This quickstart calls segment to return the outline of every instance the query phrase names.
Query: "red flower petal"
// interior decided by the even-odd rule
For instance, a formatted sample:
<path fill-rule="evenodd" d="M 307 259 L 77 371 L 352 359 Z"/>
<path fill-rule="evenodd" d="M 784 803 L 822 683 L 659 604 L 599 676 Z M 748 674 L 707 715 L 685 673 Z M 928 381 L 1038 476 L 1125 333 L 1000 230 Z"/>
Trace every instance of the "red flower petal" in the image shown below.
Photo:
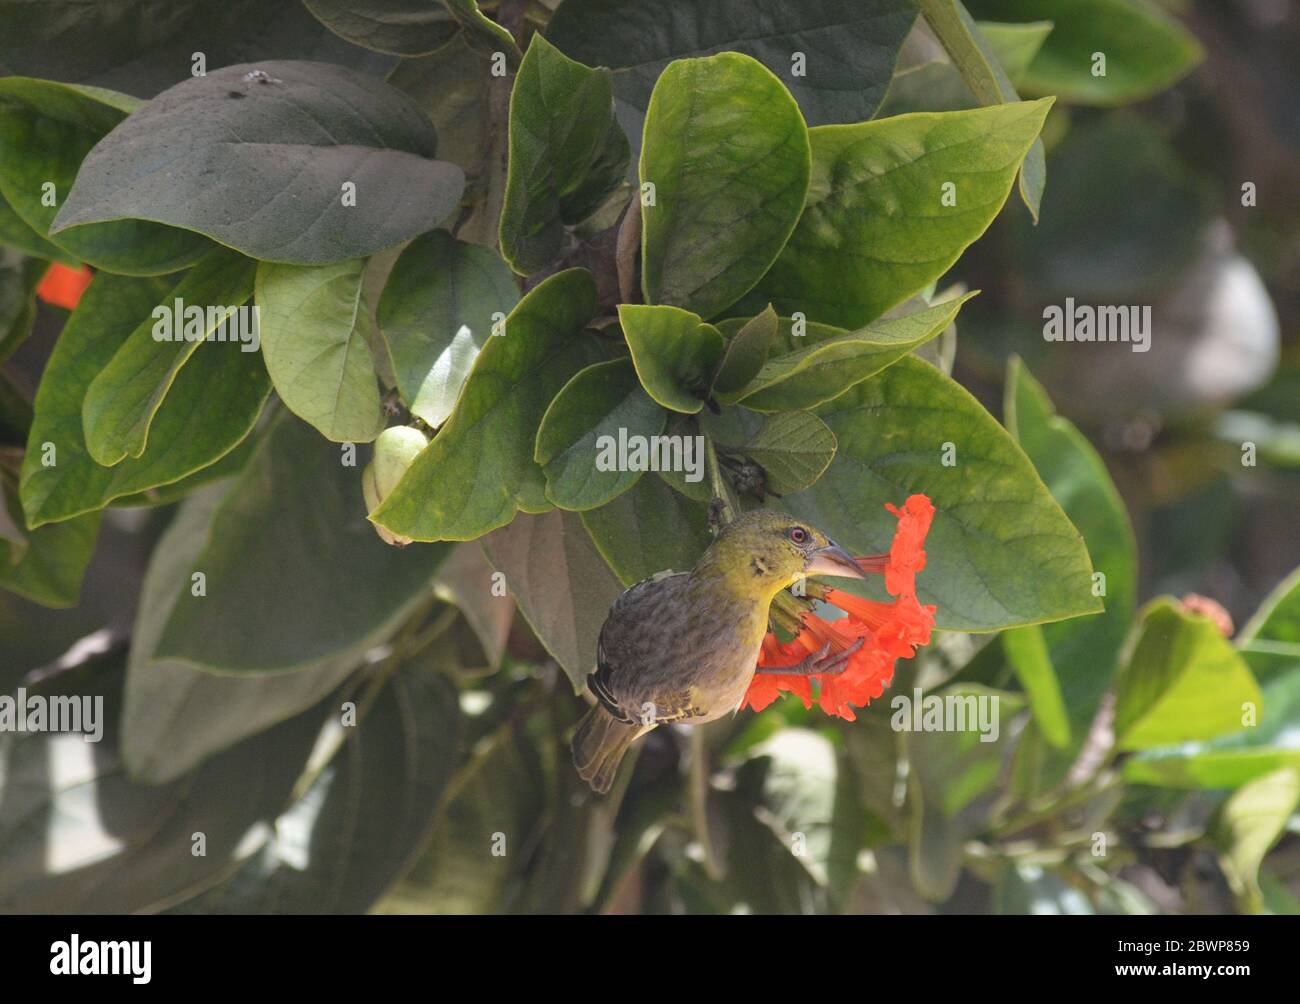
<path fill-rule="evenodd" d="M 850 656 L 842 673 L 816 678 L 803 675 L 756 674 L 741 704 L 759 711 L 771 704 L 783 692 L 793 692 L 811 707 L 813 678 L 819 681 L 818 703 L 825 713 L 852 721 L 856 718 L 854 707 L 864 707 L 879 696 L 892 681 L 896 659 L 914 657 L 917 646 L 929 643 L 937 607 L 918 603 L 915 594 L 915 575 L 925 567 L 924 541 L 934 516 L 934 507 L 925 495 L 909 496 L 902 509 L 886 505 L 899 521 L 888 557 L 881 555 L 857 559 L 863 570 L 885 574 L 887 591 L 898 598 L 890 602 L 871 601 L 832 587 L 824 590 L 825 601 L 843 610 L 847 616 L 830 622 L 809 612 L 803 616 L 803 632 L 785 645 L 769 634 L 764 640 L 757 665 L 769 668 L 793 666 L 829 644 L 832 651 L 844 652 L 861 638 L 862 646 Z"/>
<path fill-rule="evenodd" d="M 81 297 L 93 278 L 91 271 L 85 265 L 75 269 L 55 262 L 47 271 L 37 286 L 36 293 L 39 299 L 46 303 L 71 310 L 76 307 Z"/>

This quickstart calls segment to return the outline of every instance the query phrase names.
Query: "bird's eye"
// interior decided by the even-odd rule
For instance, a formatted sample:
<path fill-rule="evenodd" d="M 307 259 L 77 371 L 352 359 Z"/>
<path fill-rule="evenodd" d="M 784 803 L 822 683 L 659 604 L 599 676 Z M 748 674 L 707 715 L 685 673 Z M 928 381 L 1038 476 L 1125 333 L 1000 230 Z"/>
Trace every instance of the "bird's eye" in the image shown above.
<path fill-rule="evenodd" d="M 788 536 L 791 541 L 800 545 L 807 543 L 809 539 L 809 534 L 807 530 L 801 527 L 797 526 L 791 528 L 788 532 Z"/>

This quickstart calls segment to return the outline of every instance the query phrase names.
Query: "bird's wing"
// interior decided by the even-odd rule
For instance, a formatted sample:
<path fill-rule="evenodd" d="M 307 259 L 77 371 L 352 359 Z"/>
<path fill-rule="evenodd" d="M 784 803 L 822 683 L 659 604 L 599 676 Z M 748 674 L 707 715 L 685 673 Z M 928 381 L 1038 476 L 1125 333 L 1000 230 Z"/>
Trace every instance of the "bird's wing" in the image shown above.
<path fill-rule="evenodd" d="M 629 723 L 641 721 L 648 710 L 644 705 L 653 704 L 652 718 L 658 724 L 705 715 L 692 688 L 662 692 L 652 686 L 648 689 L 634 684 L 651 684 L 641 660 L 642 649 L 629 635 L 635 631 L 662 626 L 662 616 L 666 605 L 670 604 L 685 584 L 690 573 L 661 573 L 630 586 L 613 605 L 599 636 L 597 647 L 597 671 L 587 677 L 588 687 L 599 702 L 618 720 Z"/>

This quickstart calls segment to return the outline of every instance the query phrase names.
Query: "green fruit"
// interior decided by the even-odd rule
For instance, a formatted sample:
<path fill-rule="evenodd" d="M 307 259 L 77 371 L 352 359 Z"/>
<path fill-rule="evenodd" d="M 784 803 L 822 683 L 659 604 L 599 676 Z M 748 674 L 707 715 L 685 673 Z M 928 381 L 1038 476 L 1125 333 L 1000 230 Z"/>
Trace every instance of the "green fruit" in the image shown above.
<path fill-rule="evenodd" d="M 374 442 L 374 457 L 362 472 L 362 486 L 367 512 L 373 512 L 398 483 L 415 458 L 428 444 L 428 437 L 420 430 L 407 426 L 394 426 L 385 430 Z M 375 525 L 376 532 L 388 544 L 403 547 L 411 542 L 411 538 L 395 534 L 381 526 Z"/>

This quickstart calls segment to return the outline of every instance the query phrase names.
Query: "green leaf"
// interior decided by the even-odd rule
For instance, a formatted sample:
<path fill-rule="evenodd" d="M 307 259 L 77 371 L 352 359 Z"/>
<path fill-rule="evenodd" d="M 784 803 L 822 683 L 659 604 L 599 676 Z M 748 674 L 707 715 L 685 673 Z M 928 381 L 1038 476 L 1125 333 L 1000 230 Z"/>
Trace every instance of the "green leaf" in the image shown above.
<path fill-rule="evenodd" d="M 410 96 L 425 108 L 437 131 L 440 158 L 465 167 L 468 171 L 467 195 L 472 197 L 477 183 L 486 180 L 473 178 L 486 156 L 491 134 L 488 110 L 488 94 L 492 80 L 489 63 L 466 42 L 463 33 L 429 56 L 413 59 L 404 59 L 387 79 L 390 84 Z M 505 147 L 505 138 L 497 140 Z"/>
<path fill-rule="evenodd" d="M 1292 670 L 1269 679 L 1262 688 L 1262 703 L 1256 724 L 1205 741 L 1187 742 L 1144 750 L 1124 762 L 1123 775 L 1127 781 L 1179 788 L 1234 788 L 1282 767 L 1300 768 L 1300 730 L 1295 727 L 1300 718 L 1300 670 Z"/>
<path fill-rule="evenodd" d="M 314 59 L 380 75 L 391 69 L 394 59 L 351 45 L 331 33 L 299 3 L 268 3 L 263 0 L 177 0 L 168 4 L 164 18 L 152 6 L 133 0 L 101 0 L 89 6 L 80 0 L 7 0 L 0 4 L 0 63 L 13 73 L 111 88 L 146 99 L 202 70 L 267 59 Z M 205 63 L 199 68 L 194 54 L 201 53 Z"/>
<path fill-rule="evenodd" d="M 919 0 L 925 19 L 947 52 L 963 80 L 982 106 L 1019 102 L 1019 97 L 994 47 L 971 18 L 961 0 Z M 1037 221 L 1046 181 L 1045 149 L 1041 140 L 1035 140 L 1026 156 L 1019 175 L 1019 190 L 1033 220 Z M 1046 32 L 1041 33 L 1027 44 L 1035 53 Z"/>
<path fill-rule="evenodd" d="M 812 408 L 836 398 L 848 388 L 882 370 L 943 332 L 953 321 L 962 305 L 977 293 L 971 293 L 896 317 L 880 319 L 854 332 L 819 324 L 780 318 L 777 341 L 771 356 L 751 382 L 732 394 L 719 395 L 724 402 L 739 402 L 754 410 L 770 412 Z M 739 321 L 731 320 L 718 325 L 725 335 Z"/>
<path fill-rule="evenodd" d="M 108 271 L 139 276 L 173 272 L 193 262 L 210 248 L 209 242 L 194 234 L 152 223 L 129 220 L 50 236 L 58 212 L 71 200 L 80 167 L 93 147 L 141 104 L 127 95 L 99 89 L 18 77 L 0 78 L 0 152 L 0 182 L 0 190 L 9 206 L 38 235 L 74 257 Z"/>
<path fill-rule="evenodd" d="M 760 280 L 781 251 L 799 219 L 809 181 L 809 137 L 800 111 L 782 82 L 751 57 L 729 52 L 670 64 L 659 79 L 649 104 L 640 161 L 640 182 L 655 185 L 654 201 L 642 198 L 642 287 L 646 303 L 676 305 L 708 318 L 734 303 Z"/>
<path fill-rule="evenodd" d="M 1048 743 L 1058 749 L 1066 748 L 1070 741 L 1070 723 L 1057 677 L 1041 625 L 1031 625 L 1007 630 L 1001 636 L 1004 651 L 1027 696 L 1036 721 Z"/>
<path fill-rule="evenodd" d="M 1120 750 L 1140 750 L 1167 744 L 1207 739 L 1241 729 L 1250 706 L 1257 713 L 1262 701 L 1260 690 L 1244 661 L 1207 617 L 1185 614 L 1171 599 L 1155 600 L 1141 612 L 1137 639 L 1116 683 L 1115 737 Z"/>
<path fill-rule="evenodd" d="M 403 667 L 381 690 L 357 727 L 345 728 L 341 746 L 310 787 L 275 820 L 273 837 L 231 877 L 181 908 L 184 913 L 307 915 L 361 914 L 369 909 L 403 873 L 426 840 L 455 763 L 460 730 L 456 693 L 446 681 L 413 666 Z"/>
<path fill-rule="evenodd" d="M 364 520 L 359 468 L 341 465 L 339 448 L 320 439 L 311 428 L 286 415 L 276 426 L 217 509 L 189 576 L 173 586 L 180 595 L 156 645 L 155 658 L 229 674 L 273 673 L 309 667 L 321 660 L 362 654 L 382 639 L 429 595 L 432 581 L 447 547 L 394 548 L 385 545 Z M 202 572 L 205 588 L 197 595 L 191 575 Z M 285 597 L 292 597 L 294 617 L 285 617 Z M 356 590 L 356 582 L 367 582 L 365 590 Z"/>
<path fill-rule="evenodd" d="M 57 525 L 43 526 L 28 533 L 25 546 L 20 547 L 13 541 L 0 539 L 0 587 L 45 606 L 58 608 L 71 607 L 77 604 L 86 568 L 94 552 L 99 530 L 100 514 L 94 513 Z"/>
<path fill-rule="evenodd" d="M 1095 570 L 1102 576 L 1093 592 L 1101 592 L 1106 610 L 1098 617 L 1044 627 L 1042 632 L 1069 717 L 1069 729 L 1074 735 L 1073 751 L 1079 747 L 1106 691 L 1110 688 L 1121 648 L 1132 621 L 1137 585 L 1137 548 L 1126 507 L 1096 450 L 1076 427 L 1055 412 L 1050 399 L 1021 362 L 1014 358 L 1008 369 L 1004 410 L 1006 424 L 1034 465 L 1055 499 L 1082 534 Z"/>
<path fill-rule="evenodd" d="M 1021 23 L 982 22 L 977 24 L 978 33 L 996 56 L 1003 70 L 1014 85 L 1022 79 L 1053 28 L 1053 21 L 1044 20 Z"/>
<path fill-rule="evenodd" d="M 1194 37 L 1173 18 L 1152 4 L 1125 0 L 970 0 L 969 6 L 981 18 L 1007 22 L 1049 19 L 1055 26 L 1025 76 L 1024 87 L 1034 93 L 1058 95 L 1065 102 L 1101 105 L 1123 104 L 1148 97 L 1172 85 L 1201 61 L 1204 52 Z M 1104 75 L 1094 71 L 1094 53 L 1105 54 Z"/>
<path fill-rule="evenodd" d="M 428 119 L 415 103 L 390 86 L 337 65 L 274 60 L 228 67 L 184 81 L 161 94 L 97 144 L 86 157 L 54 225 L 56 241 L 77 225 L 123 219 L 152 220 L 201 233 L 260 260 L 305 265 L 325 264 L 365 256 L 434 228 L 453 211 L 463 191 L 464 175 L 457 166 L 436 160 L 436 135 Z M 220 170 L 222 185 L 212 185 L 212 172 Z"/>
<path fill-rule="evenodd" d="M 585 687 L 586 674 L 595 671 L 597 638 L 610 607 L 623 591 L 623 584 L 608 567 L 578 516 L 558 509 L 540 516 L 520 515 L 509 526 L 494 531 L 483 539 L 483 548 L 491 564 L 504 575 L 511 594 L 534 633 L 568 676 L 577 693 Z"/>
<path fill-rule="evenodd" d="M 723 355 L 713 379 L 712 390 L 721 396 L 738 391 L 755 379 L 767 361 L 778 334 L 779 320 L 769 304 L 762 312 L 746 321 L 739 321 L 738 326 L 725 321 L 718 328 L 728 338 Z"/>
<path fill-rule="evenodd" d="M 148 444 L 142 455 L 105 469 L 93 460 L 85 444 L 81 407 L 90 385 L 156 305 L 169 303 L 174 281 L 126 278 L 101 274 L 94 279 L 66 324 L 46 366 L 35 400 L 35 414 L 21 471 L 21 493 L 27 524 L 33 528 L 99 509 L 112 500 L 175 482 L 220 460 L 249 434 L 271 389 L 259 354 L 244 352 L 226 342 L 202 345 L 175 379 L 151 424 Z"/>
<path fill-rule="evenodd" d="M 663 479 L 647 477 L 608 504 L 582 513 L 582 521 L 601 554 L 626 586 L 665 570 L 689 571 L 711 541 L 707 506 L 690 500 L 672 489 Z"/>
<path fill-rule="evenodd" d="M 909 356 L 816 411 L 836 435 L 837 453 L 829 469 L 811 489 L 783 502 L 858 555 L 888 551 L 897 522 L 883 507 L 886 501 L 899 506 L 913 491 L 929 495 L 937 510 L 927 542 L 927 566 L 918 579 L 920 601 L 937 604 L 938 627 L 951 630 L 987 631 L 1098 612 L 1101 603 L 1091 593 L 1091 565 L 1079 534 L 1047 491 L 1024 453 L 968 392 L 928 364 Z M 952 456 L 953 466 L 945 466 L 944 455 Z"/>
<path fill-rule="evenodd" d="M 10 207 L 0 189 L 0 244 L 8 244 L 26 254 L 50 261 L 57 261 L 70 267 L 76 267 L 81 264 L 77 259 L 37 233 Z"/>
<path fill-rule="evenodd" d="M 409 57 L 430 53 L 449 41 L 458 33 L 459 27 L 448 12 L 432 0 L 304 0 L 305 6 L 317 19 L 339 37 L 367 49 Z"/>
<path fill-rule="evenodd" d="M 1265 681 L 1284 669 L 1300 669 L 1300 567 L 1277 586 L 1261 604 L 1255 614 L 1238 634 L 1235 644 L 1258 678 Z"/>
<path fill-rule="evenodd" d="M 589 216 L 626 175 L 629 156 L 627 138 L 613 116 L 609 70 L 594 69 L 570 60 L 538 34 L 534 36 L 514 82 L 509 113 L 509 170 L 500 224 L 501 252 L 516 272 L 526 275 L 539 271 L 557 257 L 565 244 L 565 224 L 574 224 Z"/>
<path fill-rule="evenodd" d="M 552 822 L 546 813 L 546 785 L 537 750 L 522 731 L 507 726 L 489 737 L 475 749 L 473 758 L 454 776 L 447 801 L 426 846 L 409 872 L 376 907 L 374 913 L 435 915 L 501 914 L 511 908 L 529 860 L 523 851 L 534 846 L 541 826 Z M 495 855 L 488 852 L 503 838 L 506 853 Z"/>
<path fill-rule="evenodd" d="M 0 819 L 0 911 L 11 912 L 124 914 L 156 912 L 210 885 L 268 838 L 271 824 L 288 798 L 320 731 L 324 709 L 314 709 L 225 751 L 174 784 L 147 787 L 129 780 L 119 757 L 122 671 L 120 654 L 110 654 L 49 678 L 28 692 L 69 701 L 102 699 L 97 722 L 103 729 L 101 741 L 90 745 L 80 733 L 46 732 L 24 736 L 0 732 L 0 796 L 7 810 Z M 203 854 L 195 855 L 195 834 L 203 834 Z M 75 770 L 51 771 L 51 764 L 75 765 Z"/>
<path fill-rule="evenodd" d="M 436 429 L 448 419 L 478 354 L 486 344 L 496 321 L 501 321 L 517 305 L 520 295 L 513 275 L 494 251 L 457 240 L 439 229 L 421 237 L 404 249 L 391 273 L 380 300 L 378 317 L 380 329 L 393 360 L 398 388 L 412 412 Z"/>
<path fill-rule="evenodd" d="M 615 95 L 637 109 L 646 109 L 656 80 L 671 60 L 733 49 L 756 58 L 786 82 L 810 123 L 855 122 L 871 118 L 885 94 L 899 49 L 916 16 L 913 0 L 859 0 L 851 5 L 838 0 L 802 0 L 798 4 L 775 0 L 675 0 L 669 5 L 649 5 L 623 0 L 565 0 L 547 27 L 548 39 L 570 56 L 588 64 L 614 67 Z M 801 75 L 796 75 L 793 53 L 805 54 Z"/>
<path fill-rule="evenodd" d="M 851 328 L 867 323 L 942 276 L 968 246 L 982 234 L 1004 204 L 1017 171 L 1039 133 L 1052 99 L 961 111 L 907 115 L 850 126 L 823 126 L 810 130 L 813 155 L 812 178 L 804 214 L 777 261 L 755 289 L 754 300 L 771 302 L 781 315 L 803 312 L 809 320 Z M 944 184 L 952 183 L 957 205 L 943 206 Z"/>
<path fill-rule="evenodd" d="M 27 258 L 11 249 L 0 246 L 0 363 L 11 356 L 29 335 L 36 313 L 35 290 L 49 264 L 38 258 Z"/>
<path fill-rule="evenodd" d="M 501 594 L 494 579 L 494 572 L 478 542 L 464 542 L 454 546 L 446 560 L 440 566 L 433 590 L 440 599 L 457 607 L 474 632 L 491 667 L 499 666 L 504 654 L 514 615 L 514 605 L 509 596 Z"/>
<path fill-rule="evenodd" d="M 210 757 L 316 705 L 336 689 L 364 660 L 354 652 L 288 673 L 268 676 L 218 676 L 182 662 L 155 659 L 156 645 L 180 598 L 203 550 L 214 516 L 229 486 L 217 486 L 187 499 L 156 545 L 142 587 L 132 634 L 125 686 L 120 755 L 131 778 L 151 786 L 176 781 Z"/>
<path fill-rule="evenodd" d="M 1269 849 L 1277 842 L 1300 803 L 1300 770 L 1284 768 L 1251 781 L 1235 792 L 1222 807 L 1214 827 L 1213 838 L 1221 849 L 1220 863 L 1243 912 L 1257 914 L 1265 912 L 1263 895 L 1259 885 L 1259 870 Z"/>
<path fill-rule="evenodd" d="M 256 271 L 256 301 L 261 310 L 262 353 L 272 382 L 287 407 L 334 442 L 369 442 L 384 428 L 375 360 L 369 345 L 371 316 L 361 288 L 365 261 L 358 259 L 335 264 L 311 267 L 262 263 Z"/>
<path fill-rule="evenodd" d="M 839 764 L 834 743 L 824 734 L 801 728 L 785 728 L 753 749 L 750 759 L 759 761 L 762 768 L 762 805 L 767 811 L 758 816 L 809 872 L 810 877 L 820 885 L 828 886 L 834 831 L 835 794 L 839 781 Z M 735 868 L 743 868 L 746 862 L 736 862 Z"/>
<path fill-rule="evenodd" d="M 529 292 L 506 319 L 504 336 L 491 338 L 476 360 L 451 418 L 370 518 L 393 532 L 417 540 L 468 540 L 511 522 L 517 511 L 540 512 L 551 507 L 545 495 L 545 476 L 533 458 L 537 429 L 550 402 L 574 374 L 598 357 L 595 343 L 581 332 L 595 311 L 595 287 L 591 275 L 583 269 L 570 269 L 551 276 Z"/>
<path fill-rule="evenodd" d="M 242 306 L 252 295 L 255 264 L 242 256 L 217 247 L 203 259 L 172 289 L 171 302 L 162 304 L 129 335 L 87 389 L 82 408 L 83 429 L 87 448 L 92 458 L 102 466 L 112 466 L 129 457 L 141 458 L 146 448 L 150 426 L 182 368 L 208 336 L 239 340 L 240 331 L 228 310 Z M 236 347 L 227 343 L 209 351 L 232 352 L 258 348 L 251 340 Z M 171 342 L 155 338 L 161 318 L 169 318 Z M 181 311 L 201 311 L 192 331 L 188 319 L 181 330 Z"/>
<path fill-rule="evenodd" d="M 703 399 L 724 350 L 724 340 L 716 327 L 702 323 L 698 315 L 676 307 L 621 304 L 618 309 L 620 322 L 639 378 L 649 395 L 658 403 L 677 412 L 691 414 L 699 412 L 703 405 Z"/>
<path fill-rule="evenodd" d="M 568 510 L 587 510 L 605 504 L 632 486 L 649 466 L 623 469 L 616 444 L 643 436 L 648 450 L 654 447 L 653 439 L 663 432 L 668 415 L 642 388 L 631 360 L 623 358 L 591 365 L 574 376 L 557 395 L 545 413 L 537 437 L 534 459 L 543 467 L 547 481 L 547 497 L 556 505 Z"/>
<path fill-rule="evenodd" d="M 721 456 L 736 454 L 746 457 L 764 468 L 766 493 L 782 496 L 806 490 L 824 473 L 834 457 L 837 441 L 827 425 L 812 412 L 785 412 L 767 416 L 740 407 L 724 410 L 720 417 L 705 416 L 705 428 Z"/>

